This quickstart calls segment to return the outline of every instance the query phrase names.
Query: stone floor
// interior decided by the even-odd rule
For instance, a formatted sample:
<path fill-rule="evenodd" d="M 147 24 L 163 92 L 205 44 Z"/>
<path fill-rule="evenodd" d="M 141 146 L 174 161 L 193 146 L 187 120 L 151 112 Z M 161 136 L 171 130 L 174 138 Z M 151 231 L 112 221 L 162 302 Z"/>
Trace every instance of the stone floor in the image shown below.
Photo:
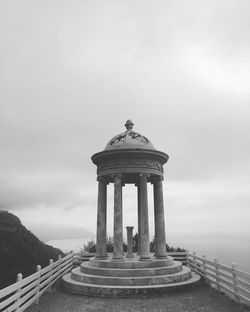
<path fill-rule="evenodd" d="M 169 293 L 158 297 L 126 298 L 103 298 L 87 297 L 68 294 L 63 292 L 59 289 L 54 289 L 51 293 L 47 293 L 41 297 L 40 302 L 37 306 L 35 304 L 25 311 L 30 312 L 64 312 L 68 311 L 77 312 L 145 312 L 206 312 L 246 312 L 247 310 L 243 307 L 232 302 L 229 298 L 224 295 L 219 293 L 203 283 L 195 289 L 188 289 L 176 292 Z"/>

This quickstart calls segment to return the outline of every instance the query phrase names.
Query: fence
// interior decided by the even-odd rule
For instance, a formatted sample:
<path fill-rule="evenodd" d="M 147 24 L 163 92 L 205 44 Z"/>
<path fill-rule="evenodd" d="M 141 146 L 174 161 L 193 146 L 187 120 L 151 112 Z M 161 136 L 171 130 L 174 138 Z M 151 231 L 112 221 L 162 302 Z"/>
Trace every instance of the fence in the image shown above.
<path fill-rule="evenodd" d="M 184 264 L 188 263 L 187 262 L 188 255 L 188 251 L 183 251 L 185 252 L 167 252 L 167 255 L 173 257 L 173 258 L 175 261 L 179 261 L 183 263 Z"/>
<path fill-rule="evenodd" d="M 28 308 L 32 303 L 36 302 L 38 303 L 41 295 L 52 287 L 56 280 L 72 269 L 73 265 L 79 258 L 79 254 L 74 254 L 72 253 L 62 258 L 59 257 L 57 262 L 50 261 L 48 266 L 42 269 L 38 264 L 37 268 L 37 272 L 23 279 L 21 274 L 18 273 L 17 282 L 1 290 L 0 291 L 0 311 L 7 312 L 15 311 L 21 312 Z M 211 286 L 216 288 L 218 291 L 223 292 L 237 302 L 240 302 L 250 306 L 250 274 L 237 269 L 236 264 L 232 264 L 232 267 L 222 264 L 220 264 L 217 259 L 213 261 L 206 259 L 205 256 L 200 257 L 196 255 L 196 253 L 191 254 L 186 251 L 184 252 L 168 252 L 167 254 L 176 260 L 188 265 L 193 270 L 205 278 Z M 82 261 L 86 261 L 91 255 L 90 256 Z"/>
<path fill-rule="evenodd" d="M 216 288 L 220 292 L 224 293 L 235 301 L 239 303 L 240 302 L 250 306 L 250 274 L 239 270 L 234 262 L 231 267 L 223 264 L 220 264 L 217 258 L 213 261 L 206 259 L 204 255 L 201 257 L 197 256 L 195 252 L 192 254 L 188 254 L 187 265 L 193 270 L 205 278 L 206 282 L 207 280 L 211 286 Z"/>
<path fill-rule="evenodd" d="M 0 291 L 0 311 L 7 312 L 15 311 L 21 312 L 28 308 L 32 303 L 37 302 L 38 304 L 41 295 L 48 290 L 50 290 L 52 285 L 54 284 L 57 279 L 66 273 L 71 270 L 73 263 L 73 253 L 72 253 L 62 258 L 59 255 L 58 261 L 55 262 L 51 259 L 48 266 L 42 269 L 40 265 L 37 266 L 37 271 L 33 274 L 23 279 L 21 274 L 19 273 L 17 277 L 17 282 L 1 290 Z"/>
<path fill-rule="evenodd" d="M 75 265 L 80 265 L 81 262 L 84 262 L 90 260 L 88 259 L 95 256 L 95 254 L 94 252 L 90 253 L 88 252 L 84 252 L 82 253 L 75 253 L 74 256 L 75 261 Z M 184 251 L 182 252 L 167 252 L 167 255 L 173 257 L 174 260 L 176 261 L 180 261 L 184 264 L 186 264 L 188 255 L 188 251 Z M 108 255 L 112 255 L 112 253 L 108 253 Z M 152 255 L 153 257 L 153 252 Z"/>

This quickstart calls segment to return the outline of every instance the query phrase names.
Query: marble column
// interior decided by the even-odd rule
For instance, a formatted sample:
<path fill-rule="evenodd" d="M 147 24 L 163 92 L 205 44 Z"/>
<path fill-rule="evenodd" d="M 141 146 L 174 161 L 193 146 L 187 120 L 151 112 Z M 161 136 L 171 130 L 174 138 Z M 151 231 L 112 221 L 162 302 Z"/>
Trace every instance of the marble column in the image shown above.
<path fill-rule="evenodd" d="M 147 184 L 147 178 L 146 174 L 140 174 L 139 181 L 139 189 L 140 187 L 139 193 L 140 197 L 139 204 L 140 215 L 139 213 L 140 231 L 139 241 L 140 249 L 140 260 L 146 260 L 150 259 L 149 237 L 149 232 L 148 211 L 148 205 Z"/>
<path fill-rule="evenodd" d="M 99 259 L 103 259 L 107 256 L 106 247 L 106 218 L 107 198 L 107 183 L 105 178 L 99 178 L 98 183 L 98 197 L 97 218 L 97 225 L 96 246 L 96 258 Z"/>
<path fill-rule="evenodd" d="M 137 188 L 137 195 L 138 203 L 137 201 L 138 217 L 138 247 L 137 254 L 140 255 L 140 195 L 141 197 L 140 193 L 140 189 L 139 184 L 136 184 Z"/>
<path fill-rule="evenodd" d="M 154 205 L 155 227 L 155 256 L 158 258 L 164 258 L 167 256 L 166 251 L 166 245 L 165 228 L 164 207 L 163 196 L 162 181 L 162 177 L 160 176 L 156 176 L 158 177 L 155 177 L 153 182 L 154 190 Z"/>
<path fill-rule="evenodd" d="M 122 189 L 121 176 L 117 174 L 114 178 L 114 243 L 113 258 L 114 260 L 118 260 L 123 259 L 123 228 L 122 207 Z"/>
<path fill-rule="evenodd" d="M 127 231 L 127 252 L 126 257 L 128 258 L 132 258 L 134 257 L 133 252 L 133 231 L 134 227 L 132 226 L 128 226 L 126 227 Z"/>

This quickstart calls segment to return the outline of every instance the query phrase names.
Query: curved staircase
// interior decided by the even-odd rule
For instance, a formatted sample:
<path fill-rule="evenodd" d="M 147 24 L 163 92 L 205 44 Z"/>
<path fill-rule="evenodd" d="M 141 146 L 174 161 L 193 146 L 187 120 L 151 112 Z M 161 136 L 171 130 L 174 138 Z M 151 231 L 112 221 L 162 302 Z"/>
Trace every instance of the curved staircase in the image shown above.
<path fill-rule="evenodd" d="M 164 259 L 157 259 L 153 257 L 150 260 L 144 261 L 139 260 L 138 255 L 133 258 L 125 258 L 119 261 L 114 260 L 110 257 L 104 260 L 99 260 L 93 257 L 87 262 L 82 263 L 79 267 L 75 268 L 69 273 L 63 276 L 63 288 L 68 292 L 75 294 L 95 296 L 127 296 L 142 295 L 166 292 L 177 288 L 181 288 L 195 284 L 200 280 L 200 276 L 192 272 L 188 267 L 184 266 L 178 261 L 174 261 L 172 257 L 168 257 Z"/>

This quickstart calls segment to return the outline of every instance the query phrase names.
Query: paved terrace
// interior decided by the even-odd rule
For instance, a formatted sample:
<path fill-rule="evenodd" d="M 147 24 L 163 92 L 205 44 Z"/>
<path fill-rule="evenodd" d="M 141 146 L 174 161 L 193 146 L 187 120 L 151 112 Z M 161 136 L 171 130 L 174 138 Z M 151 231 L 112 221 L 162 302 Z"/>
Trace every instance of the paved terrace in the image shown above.
<path fill-rule="evenodd" d="M 242 306 L 235 303 L 227 297 L 203 283 L 194 289 L 187 289 L 166 294 L 155 297 L 125 298 L 101 298 L 78 296 L 65 293 L 58 287 L 50 292 L 42 296 L 38 305 L 33 305 L 25 311 L 30 312 L 64 312 L 68 311 L 77 312 L 140 312 L 199 312 L 246 312 L 247 310 Z"/>

